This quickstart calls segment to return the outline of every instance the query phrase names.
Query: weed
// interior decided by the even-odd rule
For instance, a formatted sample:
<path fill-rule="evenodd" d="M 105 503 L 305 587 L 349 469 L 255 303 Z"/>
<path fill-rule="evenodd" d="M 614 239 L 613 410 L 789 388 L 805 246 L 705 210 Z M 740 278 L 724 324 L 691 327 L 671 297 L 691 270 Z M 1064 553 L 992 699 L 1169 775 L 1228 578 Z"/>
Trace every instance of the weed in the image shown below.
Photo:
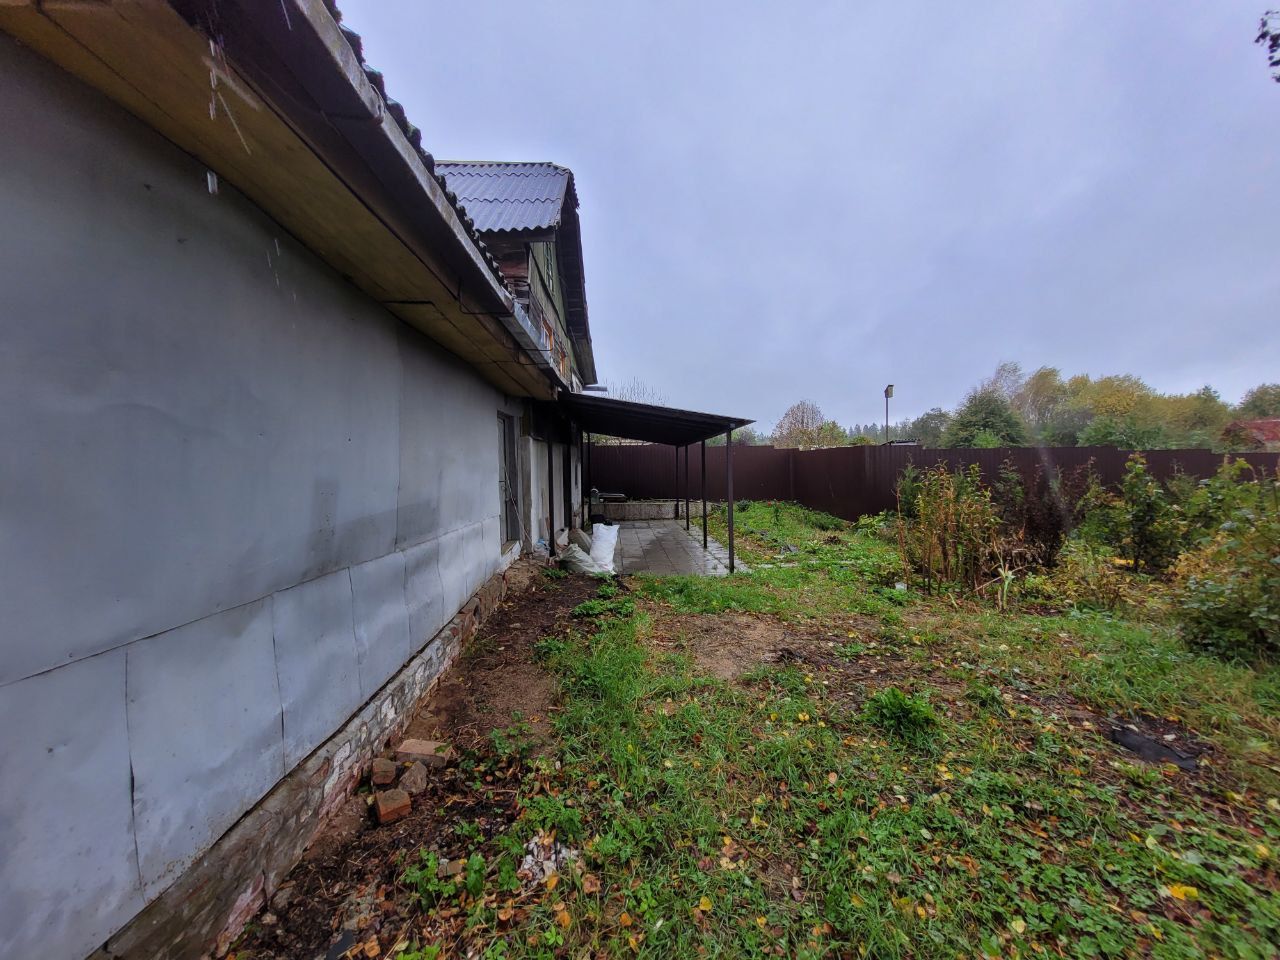
<path fill-rule="evenodd" d="M 569 575 L 568 571 L 557 567 L 542 567 L 542 574 L 545 578 L 553 581 L 567 578 Z"/>
<path fill-rule="evenodd" d="M 419 862 L 405 869 L 401 878 L 402 882 L 409 886 L 424 909 L 430 909 L 442 902 L 453 899 L 458 893 L 458 886 L 452 879 L 440 877 L 441 862 L 437 853 L 423 849 L 419 851 Z"/>
<path fill-rule="evenodd" d="M 989 712 L 1004 716 L 1007 712 L 1003 696 L 998 688 L 990 684 L 979 681 L 971 681 L 966 692 L 966 698 L 980 708 Z"/>
<path fill-rule="evenodd" d="M 906 694 L 897 687 L 890 687 L 874 694 L 867 699 L 863 709 L 864 720 L 892 735 L 914 745 L 920 745 L 938 724 L 937 714 L 924 696 Z"/>
<path fill-rule="evenodd" d="M 634 600 L 625 598 L 606 599 L 598 598 L 585 601 L 577 605 L 572 612 L 575 617 L 582 618 L 629 617 L 635 612 Z"/>

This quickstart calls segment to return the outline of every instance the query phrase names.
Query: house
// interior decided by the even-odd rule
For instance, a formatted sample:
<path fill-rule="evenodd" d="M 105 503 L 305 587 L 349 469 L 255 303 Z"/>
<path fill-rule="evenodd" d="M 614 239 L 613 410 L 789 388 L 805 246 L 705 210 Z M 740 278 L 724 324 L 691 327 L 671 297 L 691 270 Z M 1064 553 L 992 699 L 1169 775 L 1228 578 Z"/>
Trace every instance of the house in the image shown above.
<path fill-rule="evenodd" d="M 1223 430 L 1221 436 L 1223 442 L 1229 449 L 1238 450 L 1272 452 L 1280 452 L 1280 418 L 1240 420 L 1229 423 Z"/>
<path fill-rule="evenodd" d="M 505 591 L 507 567 L 525 551 L 547 551 L 582 518 L 584 432 L 609 433 L 683 447 L 687 481 L 689 447 L 750 421 L 612 400 L 578 392 L 595 381 L 573 173 L 552 164 L 437 164 L 332 4 L 301 0 L 4 0 L 0 6 L 0 266 L 0 800 L 5 855 L 0 863 L 0 957 L 195 958 L 220 953 L 266 900 Z"/>
<path fill-rule="evenodd" d="M 477 232 L 494 258 L 519 308 L 524 310 L 540 334 L 539 345 L 550 352 L 552 366 L 573 394 L 597 380 L 588 319 L 577 194 L 572 171 L 554 163 L 479 161 L 460 162 L 440 161 L 435 169 L 473 221 Z M 530 540 L 555 547 L 546 525 L 554 516 L 559 530 L 582 523 L 581 497 L 568 488 L 563 496 L 570 505 L 567 523 L 545 500 L 529 503 L 528 531 Z M 565 486 L 565 478 L 578 476 L 576 433 L 556 434 L 553 417 L 545 429 L 562 443 L 551 468 L 556 472 L 548 488 Z M 538 471 L 542 459 L 535 457 L 533 471 Z"/>
<path fill-rule="evenodd" d="M 197 957 L 218 950 L 274 889 L 313 834 L 503 592 L 505 569 L 523 550 L 545 548 L 581 515 L 580 435 L 561 398 L 595 379 L 571 173 L 554 167 L 560 202 L 555 214 L 510 231 L 478 229 L 484 208 L 463 206 L 332 6 L 300 0 L 159 0 L 58 4 L 8 0 L 0 6 L 0 212 L 0 436 L 0 623 L 0 811 L 6 853 L 0 865 L 0 957 Z M 514 241 L 530 252 L 523 285 L 514 281 Z"/>
<path fill-rule="evenodd" d="M 447 162 L 437 163 L 437 170 L 473 219 L 478 232 L 496 259 L 514 294 L 551 345 L 555 366 L 575 392 L 596 380 L 587 311 L 577 194 L 571 170 L 553 163 Z"/>

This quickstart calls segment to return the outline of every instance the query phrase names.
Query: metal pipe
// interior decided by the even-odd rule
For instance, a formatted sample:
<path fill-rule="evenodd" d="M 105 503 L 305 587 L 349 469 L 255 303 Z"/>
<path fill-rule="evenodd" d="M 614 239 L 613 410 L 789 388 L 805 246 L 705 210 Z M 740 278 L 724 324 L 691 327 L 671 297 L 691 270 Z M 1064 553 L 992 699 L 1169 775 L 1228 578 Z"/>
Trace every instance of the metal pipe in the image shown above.
<path fill-rule="evenodd" d="M 708 544 L 707 519 L 706 463 L 706 440 L 700 441 L 701 453 L 701 480 L 702 516 L 702 538 L 704 552 L 707 548 Z"/>
<path fill-rule="evenodd" d="M 725 433 L 726 441 L 726 497 L 728 508 L 728 528 L 729 574 L 733 573 L 735 569 L 734 512 L 733 476 L 732 459 L 732 429 Z"/>
<path fill-rule="evenodd" d="M 686 533 L 690 529 L 689 506 L 690 506 L 689 477 L 690 472 L 689 465 L 689 447 L 685 444 L 684 451 L 684 466 L 685 472 L 684 495 L 685 505 L 684 510 Z"/>

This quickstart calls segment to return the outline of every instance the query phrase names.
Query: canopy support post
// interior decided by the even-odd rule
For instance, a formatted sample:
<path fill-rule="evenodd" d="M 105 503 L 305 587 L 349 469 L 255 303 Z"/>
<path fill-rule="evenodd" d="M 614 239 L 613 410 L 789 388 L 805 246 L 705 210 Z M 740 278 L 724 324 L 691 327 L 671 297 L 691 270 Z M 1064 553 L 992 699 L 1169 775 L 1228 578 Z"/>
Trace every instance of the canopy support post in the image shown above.
<path fill-rule="evenodd" d="M 686 444 L 684 448 L 684 515 L 686 532 L 690 531 L 690 519 L 689 515 L 690 499 L 689 483 L 690 477 L 689 452 L 689 446 Z"/>
<path fill-rule="evenodd" d="M 728 509 L 728 532 L 729 574 L 734 573 L 735 569 L 734 511 L 733 475 L 732 456 L 732 429 L 725 432 L 726 444 L 726 498 Z"/>
<path fill-rule="evenodd" d="M 707 521 L 707 502 L 706 479 L 706 440 L 700 441 L 701 453 L 701 481 L 700 485 L 702 505 L 702 540 L 704 552 L 707 548 L 708 544 Z"/>
<path fill-rule="evenodd" d="M 589 435 L 586 431 L 580 431 L 580 448 L 579 467 L 580 489 L 582 501 L 581 530 L 586 530 L 590 522 L 589 511 L 590 500 L 589 495 L 589 488 L 587 484 L 587 466 Z"/>

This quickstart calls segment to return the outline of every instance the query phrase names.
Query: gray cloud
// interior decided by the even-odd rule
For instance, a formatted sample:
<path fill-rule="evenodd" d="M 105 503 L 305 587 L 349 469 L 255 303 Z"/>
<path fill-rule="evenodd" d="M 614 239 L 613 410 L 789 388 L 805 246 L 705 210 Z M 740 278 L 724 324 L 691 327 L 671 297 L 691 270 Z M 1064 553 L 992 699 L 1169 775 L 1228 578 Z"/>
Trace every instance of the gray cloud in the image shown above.
<path fill-rule="evenodd" d="M 581 198 L 589 303 L 599 371 L 607 379 L 642 378 L 676 404 L 755 417 L 768 426 L 792 400 L 809 397 L 840 422 L 877 420 L 885 381 L 897 384 L 894 417 L 953 404 L 1003 358 L 1094 374 L 1135 372 L 1163 391 L 1186 391 L 1211 382 L 1231 401 L 1258 381 L 1280 379 L 1280 176 L 1280 88 L 1268 80 L 1262 51 L 1250 43 L 1261 7 L 1254 2 L 1030 4 L 1011 0 L 954 8 L 888 3 L 601 3 L 588 0 L 436 4 L 410 0 L 342 0 L 344 15 L 437 157 L 559 161 L 575 169 Z"/>

